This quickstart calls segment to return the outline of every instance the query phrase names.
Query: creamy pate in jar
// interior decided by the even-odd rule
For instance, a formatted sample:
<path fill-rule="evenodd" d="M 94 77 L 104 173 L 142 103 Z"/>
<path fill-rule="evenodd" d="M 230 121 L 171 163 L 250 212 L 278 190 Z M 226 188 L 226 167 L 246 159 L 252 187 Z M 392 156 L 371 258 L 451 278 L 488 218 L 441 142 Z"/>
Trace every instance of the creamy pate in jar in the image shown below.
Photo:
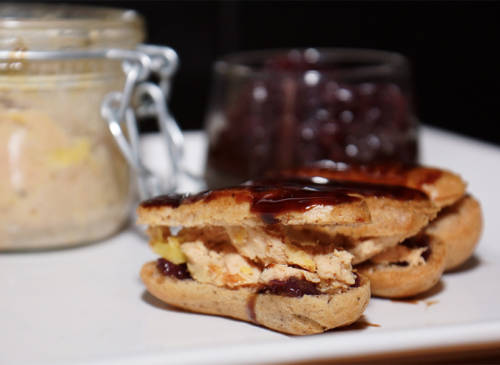
<path fill-rule="evenodd" d="M 84 52 L 111 48 L 134 49 L 144 38 L 142 19 L 135 12 L 115 9 L 52 5 L 1 5 L 0 10 L 0 51 L 11 51 L 11 57 L 0 59 L 0 250 L 40 249 L 69 246 L 97 240 L 115 233 L 127 221 L 134 194 L 130 172 L 100 114 L 100 109 L 104 96 L 111 92 L 123 89 L 124 75 L 120 61 L 88 58 L 32 59 L 22 54 L 32 51 L 79 51 Z"/>

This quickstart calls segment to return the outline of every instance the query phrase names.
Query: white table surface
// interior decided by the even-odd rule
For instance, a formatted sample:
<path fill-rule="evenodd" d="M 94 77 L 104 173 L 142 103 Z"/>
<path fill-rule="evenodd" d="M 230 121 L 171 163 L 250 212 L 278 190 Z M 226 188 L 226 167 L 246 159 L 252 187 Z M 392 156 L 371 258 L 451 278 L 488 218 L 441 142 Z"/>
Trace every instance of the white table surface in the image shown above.
<path fill-rule="evenodd" d="M 106 241 L 80 247 L 55 251 L 23 253 L 0 253 L 0 364 L 126 364 L 209 363 L 225 364 L 277 362 L 383 353 L 392 351 L 429 349 L 435 347 L 500 341 L 500 216 L 496 211 L 500 205 L 500 148 L 425 126 L 422 130 L 422 161 L 426 164 L 448 168 L 460 173 L 469 184 L 469 190 L 483 203 L 485 228 L 478 250 L 466 269 L 445 275 L 437 289 L 415 304 L 372 299 L 365 313 L 365 320 L 381 326 L 330 332 L 302 338 L 283 335 L 251 324 L 223 318 L 177 311 L 157 301 L 146 292 L 138 276 L 141 265 L 154 257 L 144 238 L 132 227 Z M 201 132 L 187 133 L 186 161 L 194 169 L 202 169 L 204 158 L 205 139 Z M 153 167 L 160 167 L 157 137 L 148 137 L 145 149 L 154 158 L 150 162 Z M 194 188 L 185 183 L 185 191 Z"/>

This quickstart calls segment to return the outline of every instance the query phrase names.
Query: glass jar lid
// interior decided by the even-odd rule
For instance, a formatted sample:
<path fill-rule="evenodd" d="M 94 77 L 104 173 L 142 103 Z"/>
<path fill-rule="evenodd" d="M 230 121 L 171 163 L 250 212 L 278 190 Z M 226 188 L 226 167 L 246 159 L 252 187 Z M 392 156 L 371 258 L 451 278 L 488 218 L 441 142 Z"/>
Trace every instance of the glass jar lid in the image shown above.
<path fill-rule="evenodd" d="M 23 51 L 86 50 L 91 50 L 111 48 L 131 49 L 144 40 L 144 22 L 142 17 L 136 12 L 132 10 L 59 4 L 23 4 L 8 3 L 0 5 L 0 50 Z"/>

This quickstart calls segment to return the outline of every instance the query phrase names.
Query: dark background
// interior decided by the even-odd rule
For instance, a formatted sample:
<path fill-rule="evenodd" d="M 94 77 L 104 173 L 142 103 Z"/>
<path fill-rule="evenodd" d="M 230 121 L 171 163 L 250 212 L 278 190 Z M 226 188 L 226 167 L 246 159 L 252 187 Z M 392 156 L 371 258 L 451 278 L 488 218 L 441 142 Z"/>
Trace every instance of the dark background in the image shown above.
<path fill-rule="evenodd" d="M 95 1 L 86 3 L 137 9 L 147 20 L 148 42 L 168 45 L 177 50 L 181 59 L 181 68 L 175 80 L 171 105 L 174 114 L 184 129 L 202 128 L 211 80 L 211 66 L 216 58 L 227 53 L 243 50 L 288 47 L 363 47 L 398 51 L 410 58 L 413 68 L 418 116 L 423 122 L 500 144 L 500 134 L 496 127 L 500 120 L 500 62 L 497 50 L 500 45 L 500 3 L 489 2 L 242 2 L 201 2 Z"/>

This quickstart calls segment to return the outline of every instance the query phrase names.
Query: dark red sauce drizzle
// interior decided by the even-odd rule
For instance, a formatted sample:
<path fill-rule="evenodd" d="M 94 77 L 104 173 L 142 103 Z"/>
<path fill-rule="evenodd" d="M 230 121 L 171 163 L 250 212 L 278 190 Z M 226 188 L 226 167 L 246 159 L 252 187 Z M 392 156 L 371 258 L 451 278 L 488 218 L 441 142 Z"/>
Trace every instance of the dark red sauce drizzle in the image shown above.
<path fill-rule="evenodd" d="M 265 224 L 277 224 L 276 215 L 287 212 L 294 211 L 303 212 L 315 206 L 322 205 L 334 205 L 359 201 L 359 195 L 367 197 L 373 196 L 378 197 L 388 197 L 400 200 L 421 200 L 428 199 L 426 194 L 418 190 L 396 185 L 386 185 L 356 181 L 347 181 L 331 179 L 320 176 L 278 176 L 249 181 L 243 185 L 226 189 L 207 191 L 194 195 L 170 195 L 157 197 L 142 203 L 142 207 L 150 207 L 169 206 L 174 208 L 184 203 L 192 203 L 198 201 L 209 201 L 221 197 L 229 196 L 234 198 L 238 201 L 246 201 L 251 203 L 251 211 L 260 215 Z"/>
<path fill-rule="evenodd" d="M 248 298 L 247 303 L 247 311 L 248 315 L 252 322 L 257 323 L 259 323 L 257 321 L 255 307 L 256 306 L 257 294 L 253 294 Z"/>
<path fill-rule="evenodd" d="M 280 175 L 287 176 L 322 176 L 333 179 L 341 179 L 365 182 L 405 186 L 409 183 L 410 175 L 412 184 L 420 190 L 425 185 L 434 183 L 442 176 L 443 172 L 439 169 L 426 167 L 422 168 L 419 164 L 397 163 L 359 164 L 352 163 L 348 164 L 340 162 L 336 163 L 331 161 L 321 161 L 299 168 L 282 171 Z M 411 176 L 412 171 L 417 172 Z"/>
<path fill-rule="evenodd" d="M 421 189 L 424 185 L 428 184 L 432 184 L 436 182 L 442 175 L 442 171 L 435 169 L 429 169 L 424 172 L 418 181 L 418 185 Z"/>
<path fill-rule="evenodd" d="M 187 268 L 187 264 L 181 264 L 177 265 L 163 258 L 158 258 L 156 266 L 160 273 L 166 276 L 170 276 L 179 279 L 191 279 L 191 276 Z"/>
<path fill-rule="evenodd" d="M 177 208 L 183 201 L 186 196 L 178 194 L 172 194 L 168 195 L 161 195 L 141 202 L 141 206 L 145 208 L 164 206 L 168 206 L 170 207 Z"/>

